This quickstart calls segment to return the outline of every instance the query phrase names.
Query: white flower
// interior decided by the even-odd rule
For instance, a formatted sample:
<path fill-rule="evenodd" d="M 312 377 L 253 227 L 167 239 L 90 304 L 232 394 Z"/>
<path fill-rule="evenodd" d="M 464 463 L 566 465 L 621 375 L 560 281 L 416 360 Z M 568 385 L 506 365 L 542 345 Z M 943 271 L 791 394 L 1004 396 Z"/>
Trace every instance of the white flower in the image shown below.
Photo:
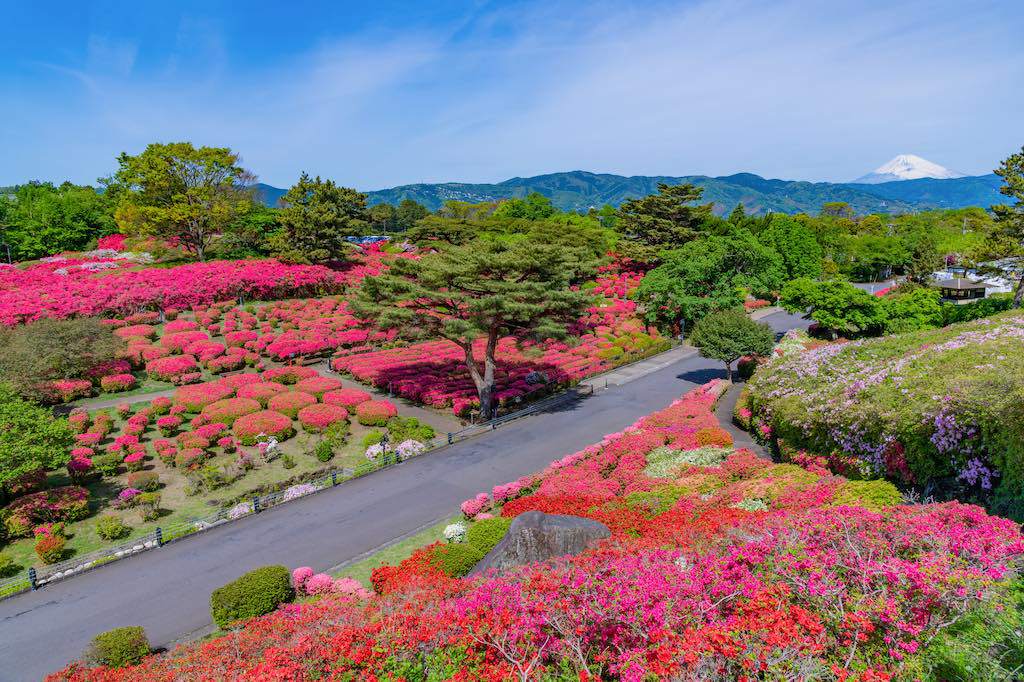
<path fill-rule="evenodd" d="M 455 523 L 445 527 L 443 534 L 448 542 L 453 542 L 460 543 L 465 540 L 467 528 L 462 522 Z"/>

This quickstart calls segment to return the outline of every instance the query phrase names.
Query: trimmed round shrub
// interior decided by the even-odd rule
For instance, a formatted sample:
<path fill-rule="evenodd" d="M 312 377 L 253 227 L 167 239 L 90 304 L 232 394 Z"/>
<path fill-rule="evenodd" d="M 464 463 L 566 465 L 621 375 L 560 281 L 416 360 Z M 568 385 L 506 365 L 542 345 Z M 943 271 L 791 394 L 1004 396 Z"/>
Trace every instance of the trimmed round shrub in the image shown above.
<path fill-rule="evenodd" d="M 294 429 L 290 418 L 279 412 L 269 410 L 265 410 L 242 416 L 236 420 L 233 426 L 233 433 L 243 445 L 251 446 L 256 443 L 261 432 L 267 436 L 275 436 L 280 442 L 294 435 Z"/>
<path fill-rule="evenodd" d="M 832 505 L 860 506 L 873 511 L 877 511 L 884 507 L 901 504 L 903 500 L 899 491 L 891 482 L 884 480 L 868 480 L 864 481 L 852 480 L 845 480 L 836 490 L 831 501 Z"/>
<path fill-rule="evenodd" d="M 462 577 L 468 574 L 472 569 L 484 556 L 475 546 L 467 543 L 455 543 L 444 545 L 439 545 L 435 551 L 435 556 L 439 559 L 441 571 L 452 577 Z"/>
<path fill-rule="evenodd" d="M 43 563 L 48 564 L 58 563 L 64 556 L 66 539 L 59 535 L 48 535 L 40 538 L 35 547 L 35 551 Z"/>
<path fill-rule="evenodd" d="M 117 328 L 113 333 L 122 339 L 137 338 L 151 339 L 155 337 L 156 333 L 155 327 L 145 324 L 140 324 Z"/>
<path fill-rule="evenodd" d="M 210 601 L 212 619 L 217 626 L 223 628 L 236 621 L 270 613 L 283 603 L 291 601 L 294 597 L 290 573 L 286 567 L 277 565 L 258 568 L 243 575 L 236 580 L 217 589 L 212 593 Z"/>
<path fill-rule="evenodd" d="M 123 373 L 125 374 L 115 374 L 101 377 L 100 382 L 101 389 L 105 392 L 117 392 L 126 391 L 135 388 L 137 381 L 133 374 Z"/>
<path fill-rule="evenodd" d="M 235 397 L 221 400 L 211 404 L 204 408 L 201 414 L 212 422 L 225 424 L 229 426 L 242 416 L 260 411 L 263 406 L 255 399 Z"/>
<path fill-rule="evenodd" d="M 151 647 L 143 627 L 139 626 L 128 626 L 113 629 L 98 635 L 93 639 L 85 657 L 93 663 L 110 667 L 117 668 L 139 663 L 143 658 L 151 652 Z"/>
<path fill-rule="evenodd" d="M 318 399 L 322 397 L 324 393 L 342 388 L 343 384 L 341 380 L 329 377 L 316 376 L 301 380 L 295 384 L 295 390 L 309 393 L 315 395 Z"/>
<path fill-rule="evenodd" d="M 96 526 L 97 534 L 101 539 L 109 541 L 124 538 L 130 534 L 130 529 L 119 517 L 111 515 L 103 515 L 97 521 Z"/>
<path fill-rule="evenodd" d="M 190 355 L 180 355 L 160 358 L 151 361 L 146 364 L 146 370 L 151 379 L 170 382 L 183 381 L 186 376 L 198 372 L 199 368 L 195 358 Z"/>
<path fill-rule="evenodd" d="M 209 336 L 205 332 L 194 330 L 164 335 L 160 340 L 161 346 L 172 352 L 182 352 L 185 347 L 197 342 L 209 340 Z"/>
<path fill-rule="evenodd" d="M 207 459 L 207 453 L 203 449 L 195 447 L 187 447 L 178 451 L 175 457 L 175 467 L 182 469 L 188 469 L 197 467 Z"/>
<path fill-rule="evenodd" d="M 233 388 L 218 381 L 185 386 L 176 390 L 174 396 L 174 404 L 183 406 L 188 413 L 199 413 L 208 405 L 230 397 L 234 392 Z"/>
<path fill-rule="evenodd" d="M 505 517 L 496 517 L 475 522 L 467 529 L 466 542 L 477 549 L 484 556 L 504 538 L 513 520 Z"/>
<path fill-rule="evenodd" d="M 275 395 L 286 392 L 288 390 L 283 384 L 275 382 L 265 382 L 246 385 L 238 388 L 236 395 L 241 398 L 248 398 L 256 400 L 265 408 L 270 400 Z"/>
<path fill-rule="evenodd" d="M 435 430 L 428 424 L 422 422 L 414 417 L 393 417 L 386 423 L 391 441 L 396 444 L 407 440 L 414 440 L 425 444 L 435 437 Z"/>
<path fill-rule="evenodd" d="M 172 334 L 180 332 L 197 330 L 199 327 L 198 323 L 188 320 L 179 320 L 168 317 L 169 310 L 165 312 L 165 318 L 174 321 L 169 321 L 164 327 L 164 334 Z"/>
<path fill-rule="evenodd" d="M 300 409 L 298 413 L 298 419 L 306 432 L 317 433 L 321 432 L 332 424 L 348 420 L 348 413 L 346 409 L 337 405 L 315 404 Z"/>
<path fill-rule="evenodd" d="M 327 404 L 338 405 L 347 408 L 353 408 L 361 403 L 372 400 L 372 395 L 368 392 L 359 389 L 347 388 L 342 388 L 329 391 L 323 394 L 322 401 Z"/>
<path fill-rule="evenodd" d="M 281 413 L 291 418 L 295 418 L 300 410 L 305 407 L 317 403 L 316 397 L 311 394 L 297 391 L 290 391 L 273 396 L 268 402 L 268 408 Z"/>
<path fill-rule="evenodd" d="M 702 447 L 707 446 L 728 447 L 733 444 L 732 436 L 726 431 L 719 427 L 705 427 L 698 430 L 696 434 L 697 444 Z"/>
<path fill-rule="evenodd" d="M 248 372 L 230 376 L 219 379 L 218 383 L 233 389 L 238 389 L 244 386 L 248 386 L 265 383 L 263 377 L 257 373 Z"/>
<path fill-rule="evenodd" d="M 365 426 L 384 426 L 390 418 L 397 416 L 397 409 L 395 405 L 387 401 L 379 400 L 370 400 L 357 405 L 355 409 L 356 416 L 359 423 Z"/>
<path fill-rule="evenodd" d="M 158 490 L 160 483 L 159 475 L 153 471 L 139 471 L 129 474 L 127 481 L 127 487 L 133 488 L 148 492 Z"/>
<path fill-rule="evenodd" d="M 291 385 L 305 379 L 317 376 L 317 371 L 309 367 L 299 366 L 287 366 L 285 367 L 267 369 L 263 373 L 264 378 L 269 381 L 274 381 L 279 383 Z"/>

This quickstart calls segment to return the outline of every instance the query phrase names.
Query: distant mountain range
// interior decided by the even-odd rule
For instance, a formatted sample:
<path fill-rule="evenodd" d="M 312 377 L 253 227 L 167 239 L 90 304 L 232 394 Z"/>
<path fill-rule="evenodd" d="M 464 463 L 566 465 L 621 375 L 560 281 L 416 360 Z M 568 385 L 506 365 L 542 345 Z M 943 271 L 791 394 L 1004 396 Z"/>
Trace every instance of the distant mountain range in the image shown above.
<path fill-rule="evenodd" d="M 748 173 L 718 177 L 696 176 L 625 176 L 572 171 L 522 178 L 514 178 L 495 184 L 450 183 L 414 184 L 367 192 L 370 205 L 384 202 L 396 204 L 410 197 L 434 211 L 448 200 L 479 202 L 521 197 L 535 191 L 551 199 L 554 205 L 563 210 L 584 211 L 607 204 L 617 206 L 627 199 L 645 196 L 656 192 L 658 183 L 676 184 L 691 183 L 703 187 L 705 200 L 715 203 L 715 211 L 721 214 L 728 213 L 740 202 L 749 213 L 817 213 L 825 202 L 846 201 L 858 214 L 877 213 L 904 213 L 937 208 L 986 207 L 1006 201 L 998 191 L 1002 181 L 994 174 L 944 179 L 924 178 L 873 183 L 817 183 L 771 179 Z M 260 183 L 257 187 L 267 205 L 275 205 L 285 190 Z"/>

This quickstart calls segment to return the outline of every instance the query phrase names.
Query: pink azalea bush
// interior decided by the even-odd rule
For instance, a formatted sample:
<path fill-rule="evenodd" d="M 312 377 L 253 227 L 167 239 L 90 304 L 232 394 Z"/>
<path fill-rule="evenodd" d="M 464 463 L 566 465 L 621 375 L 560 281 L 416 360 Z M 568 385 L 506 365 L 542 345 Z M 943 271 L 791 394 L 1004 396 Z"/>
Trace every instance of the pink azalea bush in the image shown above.
<path fill-rule="evenodd" d="M 397 416 L 398 412 L 396 407 L 393 403 L 382 400 L 371 400 L 359 403 L 356 407 L 355 412 L 358 422 L 365 426 L 380 426 L 385 425 L 388 419 Z"/>
<path fill-rule="evenodd" d="M 323 404 L 313 404 L 302 408 L 298 411 L 297 416 L 299 422 L 307 432 L 318 433 L 335 423 L 347 421 L 349 415 L 346 409 L 340 406 Z"/>
<path fill-rule="evenodd" d="M 268 402 L 268 409 L 276 411 L 291 418 L 295 418 L 300 409 L 317 403 L 316 397 L 308 393 L 297 391 L 288 391 L 272 396 Z"/>
<path fill-rule="evenodd" d="M 137 381 L 134 375 L 126 373 L 124 374 L 115 374 L 101 377 L 100 382 L 100 386 L 104 392 L 120 392 L 133 389 L 137 385 Z"/>
<path fill-rule="evenodd" d="M 322 402 L 347 408 L 353 408 L 362 403 L 372 400 L 372 395 L 368 392 L 359 389 L 347 388 L 341 388 L 324 393 L 321 398 Z"/>
<path fill-rule="evenodd" d="M 291 418 L 272 410 L 265 410 L 242 416 L 235 421 L 232 428 L 234 434 L 242 444 L 248 446 L 255 445 L 260 435 L 273 436 L 282 441 L 294 435 L 294 431 Z"/>

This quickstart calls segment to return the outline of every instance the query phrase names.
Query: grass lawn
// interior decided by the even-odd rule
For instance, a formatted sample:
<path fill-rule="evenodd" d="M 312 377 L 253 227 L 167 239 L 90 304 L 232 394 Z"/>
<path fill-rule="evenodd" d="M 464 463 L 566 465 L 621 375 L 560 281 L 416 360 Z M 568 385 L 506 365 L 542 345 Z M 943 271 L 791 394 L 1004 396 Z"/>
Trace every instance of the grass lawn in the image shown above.
<path fill-rule="evenodd" d="M 394 543 L 381 548 L 372 554 L 332 572 L 335 577 L 348 577 L 358 580 L 366 587 L 371 589 L 370 576 L 373 569 L 383 565 L 396 565 L 409 556 L 417 549 L 425 545 L 438 541 L 444 541 L 443 530 L 448 525 L 464 519 L 463 515 L 460 513 L 415 533 Z"/>

